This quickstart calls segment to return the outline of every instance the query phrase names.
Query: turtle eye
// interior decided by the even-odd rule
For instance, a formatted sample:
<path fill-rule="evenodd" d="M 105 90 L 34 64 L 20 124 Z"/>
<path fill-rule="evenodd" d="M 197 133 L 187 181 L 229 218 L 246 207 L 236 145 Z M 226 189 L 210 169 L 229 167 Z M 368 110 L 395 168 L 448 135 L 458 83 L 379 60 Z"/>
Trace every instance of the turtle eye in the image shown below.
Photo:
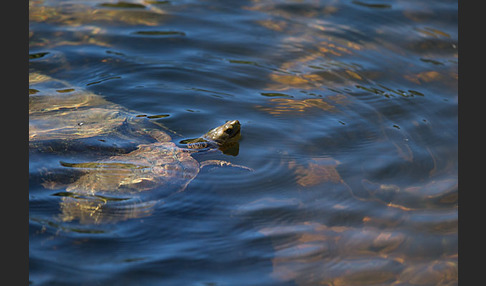
<path fill-rule="evenodd" d="M 229 135 L 232 134 L 233 130 L 234 129 L 228 128 L 230 129 L 226 129 L 224 132 Z"/>

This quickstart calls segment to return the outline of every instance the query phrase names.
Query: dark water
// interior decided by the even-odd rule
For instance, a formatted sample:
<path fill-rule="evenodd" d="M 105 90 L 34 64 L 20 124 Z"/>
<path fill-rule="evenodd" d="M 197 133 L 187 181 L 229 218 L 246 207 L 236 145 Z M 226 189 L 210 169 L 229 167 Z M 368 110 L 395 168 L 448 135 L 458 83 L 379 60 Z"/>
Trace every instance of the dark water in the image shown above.
<path fill-rule="evenodd" d="M 212 152 L 194 154 L 196 160 L 225 160 L 254 170 L 235 167 L 204 167 L 182 192 L 167 193 L 165 187 L 155 184 L 145 195 L 131 194 L 94 197 L 105 206 L 99 210 L 70 189 L 82 172 L 73 163 L 93 162 L 134 150 L 138 144 L 151 144 L 149 139 L 120 128 L 118 136 L 95 134 L 79 140 L 65 137 L 31 140 L 29 156 L 29 280 L 34 285 L 458 285 L 458 199 L 457 152 L 458 60 L 457 1 L 337 1 L 59 1 L 30 1 L 29 6 L 29 71 L 32 77 L 49 76 L 41 83 L 30 82 L 30 98 L 55 99 L 47 106 L 56 106 L 57 99 L 90 94 L 97 100 L 105 100 L 114 111 L 123 110 L 169 128 L 174 142 L 198 136 L 230 119 L 239 119 L 243 128 L 237 156 Z M 71 113 L 84 107 L 67 108 L 61 100 L 59 112 Z M 175 187 L 181 187 L 182 180 L 175 178 Z"/>

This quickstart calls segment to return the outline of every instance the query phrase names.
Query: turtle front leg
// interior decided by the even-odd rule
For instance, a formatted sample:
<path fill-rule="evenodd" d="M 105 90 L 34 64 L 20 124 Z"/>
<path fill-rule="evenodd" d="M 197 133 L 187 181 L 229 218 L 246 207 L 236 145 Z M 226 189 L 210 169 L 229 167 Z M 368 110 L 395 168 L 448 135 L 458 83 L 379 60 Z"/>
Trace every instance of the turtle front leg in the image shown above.
<path fill-rule="evenodd" d="M 201 169 L 204 167 L 208 166 L 227 167 L 225 166 L 239 168 L 250 171 L 254 171 L 254 169 L 241 165 L 234 164 L 230 162 L 221 160 L 207 160 L 200 163 L 200 167 Z"/>

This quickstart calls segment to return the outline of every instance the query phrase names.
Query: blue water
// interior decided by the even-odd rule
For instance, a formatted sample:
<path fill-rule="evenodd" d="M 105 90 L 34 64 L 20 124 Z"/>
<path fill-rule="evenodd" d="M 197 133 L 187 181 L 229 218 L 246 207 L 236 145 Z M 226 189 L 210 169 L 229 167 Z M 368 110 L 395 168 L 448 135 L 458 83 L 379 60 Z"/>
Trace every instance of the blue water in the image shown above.
<path fill-rule="evenodd" d="M 91 94 L 119 108 L 166 127 L 174 142 L 199 136 L 228 120 L 238 119 L 243 126 L 237 154 L 225 154 L 219 151 L 194 154 L 196 161 L 222 160 L 253 169 L 233 167 L 204 167 L 182 192 L 165 193 L 162 186 L 156 186 L 146 195 L 119 195 L 97 214 L 101 220 L 69 216 L 70 209 L 85 208 L 85 199 L 75 197 L 68 187 L 79 178 L 79 171 L 60 162 L 91 162 L 126 153 L 149 141 L 132 133 L 122 134 L 123 139 L 102 135 L 81 139 L 31 140 L 29 152 L 29 279 L 32 285 L 457 285 L 458 254 L 457 213 L 458 180 L 457 173 L 458 40 L 457 17 L 458 1 L 283 1 L 39 1 L 29 1 L 29 74 L 49 76 L 48 82 L 30 84 L 30 99 Z"/>

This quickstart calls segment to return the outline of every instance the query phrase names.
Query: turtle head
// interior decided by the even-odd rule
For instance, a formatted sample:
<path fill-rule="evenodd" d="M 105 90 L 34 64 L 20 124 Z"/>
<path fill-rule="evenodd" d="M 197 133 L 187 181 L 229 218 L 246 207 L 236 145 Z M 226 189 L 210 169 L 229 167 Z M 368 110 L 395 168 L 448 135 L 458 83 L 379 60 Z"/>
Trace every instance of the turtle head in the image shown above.
<path fill-rule="evenodd" d="M 230 143 L 235 143 L 240 139 L 241 135 L 240 131 L 241 125 L 238 120 L 231 120 L 222 125 L 211 130 L 202 137 L 207 140 L 212 141 L 216 143 L 221 146 Z"/>
<path fill-rule="evenodd" d="M 239 149 L 239 145 L 238 141 L 242 135 L 240 133 L 241 125 L 238 120 L 231 120 L 222 125 L 211 130 L 199 138 L 193 139 L 188 139 L 180 141 L 181 144 L 186 144 L 187 148 L 194 149 L 203 149 L 207 148 L 216 147 L 220 150 L 225 154 L 234 156 L 238 155 Z"/>

